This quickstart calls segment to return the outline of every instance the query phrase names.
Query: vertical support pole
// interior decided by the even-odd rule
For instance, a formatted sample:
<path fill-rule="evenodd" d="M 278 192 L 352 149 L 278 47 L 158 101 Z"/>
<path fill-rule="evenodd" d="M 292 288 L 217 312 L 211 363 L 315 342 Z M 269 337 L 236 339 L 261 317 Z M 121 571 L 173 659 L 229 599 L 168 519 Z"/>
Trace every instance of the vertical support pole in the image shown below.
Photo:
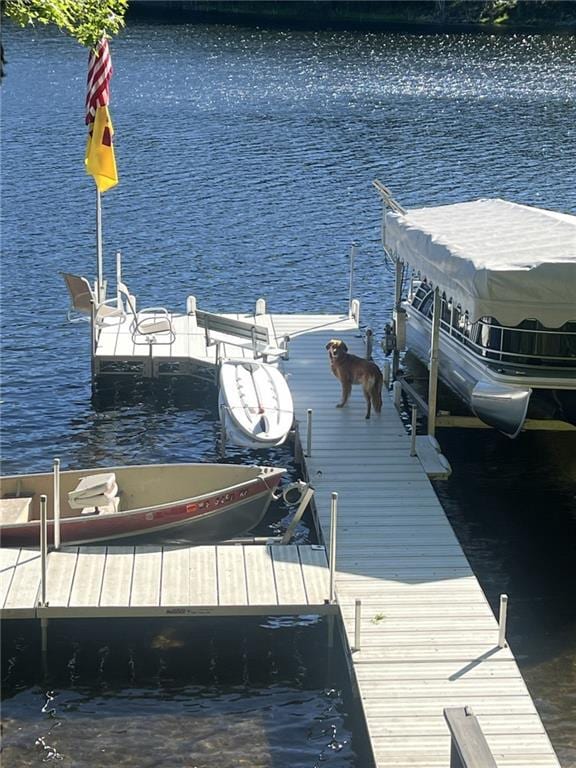
<path fill-rule="evenodd" d="M 358 243 L 354 240 L 351 245 L 350 254 L 350 265 L 349 288 L 349 314 L 351 317 L 353 313 L 352 309 L 352 305 L 354 285 L 354 274 L 356 255 L 357 255 Z"/>
<path fill-rule="evenodd" d="M 403 270 L 402 262 L 398 259 L 396 259 L 395 264 L 395 309 L 398 311 L 401 307 L 402 292 Z M 396 378 L 399 367 L 399 351 L 395 343 L 392 355 L 392 380 Z"/>
<path fill-rule="evenodd" d="M 97 337 L 96 314 L 96 309 L 95 305 L 93 301 L 91 301 L 91 319 L 90 323 L 91 327 L 92 354 L 92 362 L 94 365 L 94 358 L 96 354 L 97 348 L 98 337 Z"/>
<path fill-rule="evenodd" d="M 40 543 L 41 565 L 41 595 L 40 604 L 43 608 L 46 604 L 46 592 L 47 538 L 47 496 L 43 493 L 40 497 Z"/>
<path fill-rule="evenodd" d="M 390 384 L 391 370 L 390 361 L 386 360 L 383 365 L 382 371 L 383 373 L 383 380 L 384 386 L 388 391 Z"/>
<path fill-rule="evenodd" d="M 354 643 L 354 651 L 360 651 L 361 647 L 361 639 L 360 641 L 361 633 L 361 600 L 356 598 L 355 603 L 355 620 Z"/>
<path fill-rule="evenodd" d="M 43 677 L 46 678 L 48 673 L 48 619 L 45 617 L 41 617 L 40 621 L 41 631 L 41 651 L 42 667 Z"/>
<path fill-rule="evenodd" d="M 332 649 L 334 645 L 334 631 L 335 617 L 331 614 L 327 615 L 328 631 L 328 645 L 329 649 Z M 328 659 L 328 667 L 331 667 L 331 653 Z"/>
<path fill-rule="evenodd" d="M 311 457 L 312 453 L 312 417 L 313 413 L 312 409 L 307 409 L 307 438 L 306 457 Z"/>
<path fill-rule="evenodd" d="M 412 457 L 416 456 L 416 442 L 417 420 L 417 409 L 416 405 L 412 405 L 411 416 L 411 443 L 410 456 Z"/>
<path fill-rule="evenodd" d="M 337 512 L 338 492 L 332 492 L 331 497 L 331 514 L 330 535 L 329 558 L 329 602 L 332 604 L 335 598 L 335 575 L 336 553 L 337 529 Z"/>
<path fill-rule="evenodd" d="M 96 193 L 96 233 L 97 267 L 97 284 L 96 297 L 99 304 L 105 300 L 104 289 L 103 260 L 102 227 L 102 217 L 101 194 L 97 188 Z"/>
<path fill-rule="evenodd" d="M 121 308 L 122 304 L 121 299 L 120 292 L 118 288 L 119 285 L 122 281 L 122 257 L 121 252 L 119 249 L 116 254 L 116 276 L 117 298 L 117 307 Z"/>
<path fill-rule="evenodd" d="M 438 379 L 439 347 L 441 301 L 439 289 L 437 286 L 434 290 L 434 299 L 431 338 L 431 346 L 429 370 L 428 417 L 428 435 L 434 436 L 436 425 L 437 399 Z"/>
<path fill-rule="evenodd" d="M 401 384 L 399 380 L 395 380 L 392 385 L 393 395 L 393 401 L 394 405 L 399 413 L 401 409 L 402 399 L 402 388 Z"/>
<path fill-rule="evenodd" d="M 122 282 L 122 259 L 121 252 L 119 249 L 116 254 L 116 277 L 117 283 Z"/>
<path fill-rule="evenodd" d="M 283 342 L 284 354 L 282 355 L 282 359 L 286 361 L 289 360 L 289 345 L 291 338 L 288 334 L 283 337 Z"/>
<path fill-rule="evenodd" d="M 60 459 L 55 457 L 53 465 L 54 482 L 53 493 L 53 506 L 54 542 L 54 549 L 59 551 L 61 542 L 60 529 Z"/>
<path fill-rule="evenodd" d="M 366 331 L 366 360 L 372 360 L 373 352 L 373 331 L 369 327 Z"/>
<path fill-rule="evenodd" d="M 220 450 L 221 456 L 223 459 L 226 455 L 227 432 L 226 427 L 226 407 L 221 405 L 220 409 L 221 425 L 221 441 Z"/>
<path fill-rule="evenodd" d="M 505 594 L 501 594 L 500 597 L 499 629 L 498 642 L 498 646 L 502 648 L 506 647 L 506 630 L 507 614 L 508 596 Z"/>

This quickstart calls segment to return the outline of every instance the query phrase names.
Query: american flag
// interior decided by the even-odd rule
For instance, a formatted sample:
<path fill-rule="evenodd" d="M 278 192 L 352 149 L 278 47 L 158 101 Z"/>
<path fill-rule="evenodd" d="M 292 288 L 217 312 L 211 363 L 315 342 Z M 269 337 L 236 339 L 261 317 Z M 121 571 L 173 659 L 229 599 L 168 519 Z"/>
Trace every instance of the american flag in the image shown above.
<path fill-rule="evenodd" d="M 87 84 L 86 107 L 86 125 L 90 124 L 94 122 L 96 110 L 99 106 L 106 106 L 109 102 L 109 85 L 112 73 L 112 66 L 108 43 L 107 39 L 103 37 L 94 49 L 90 50 L 89 59 Z"/>

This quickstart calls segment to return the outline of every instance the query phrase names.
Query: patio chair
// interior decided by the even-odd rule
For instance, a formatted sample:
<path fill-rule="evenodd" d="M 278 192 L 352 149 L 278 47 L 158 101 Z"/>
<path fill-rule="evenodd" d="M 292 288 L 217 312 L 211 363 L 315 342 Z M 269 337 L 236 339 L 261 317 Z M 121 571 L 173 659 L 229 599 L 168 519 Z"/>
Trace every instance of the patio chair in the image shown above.
<path fill-rule="evenodd" d="M 127 315 L 132 321 L 130 328 L 133 344 L 173 344 L 175 336 L 170 315 L 165 307 L 148 307 L 137 311 L 134 297 L 129 291 L 125 283 L 119 281 L 118 286 L 118 299 L 124 303 Z"/>
<path fill-rule="evenodd" d="M 90 320 L 94 307 L 94 315 L 96 324 L 102 326 L 109 320 L 117 321 L 126 317 L 125 313 L 117 298 L 109 299 L 99 303 L 87 278 L 69 273 L 61 272 L 70 295 L 71 305 L 67 313 L 67 317 L 70 322 L 76 322 Z"/>

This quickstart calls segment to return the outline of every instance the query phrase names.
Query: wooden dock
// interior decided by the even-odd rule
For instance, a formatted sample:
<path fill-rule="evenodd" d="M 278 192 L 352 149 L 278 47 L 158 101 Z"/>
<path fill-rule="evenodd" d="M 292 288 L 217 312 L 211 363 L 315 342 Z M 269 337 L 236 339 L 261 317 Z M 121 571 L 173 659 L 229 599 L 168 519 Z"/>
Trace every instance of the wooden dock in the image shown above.
<path fill-rule="evenodd" d="M 498 766 L 559 767 L 558 761 L 510 649 L 498 645 L 499 630 L 497 622 L 457 540 L 418 458 L 410 456 L 410 440 L 390 398 L 385 397 L 382 415 L 365 421 L 363 394 L 355 388 L 345 409 L 336 409 L 341 386 L 330 372 L 325 345 L 331 337 L 343 337 L 351 350 L 363 356 L 364 350 L 357 331 L 344 329 L 344 323 L 325 324 L 302 318 L 274 316 L 276 334 L 291 334 L 290 359 L 284 365 L 293 395 L 302 445 L 307 446 L 307 409 L 312 409 L 311 455 L 304 457 L 308 475 L 316 490 L 315 501 L 321 528 L 329 538 L 331 492 L 338 492 L 336 594 L 343 620 L 344 632 L 372 747 L 375 764 L 386 768 L 446 768 L 450 763 L 450 733 L 442 715 L 444 708 L 469 706 L 476 715 Z M 360 648 L 355 650 L 356 600 L 361 601 Z"/>
<path fill-rule="evenodd" d="M 41 599 L 39 554 L 29 550 L 1 550 L 0 613 L 1 618 L 55 618 L 89 616 L 233 615 L 340 612 L 351 672 L 361 703 L 377 768 L 447 768 L 450 760 L 450 735 L 442 713 L 448 707 L 472 707 L 499 767 L 559 768 L 558 761 L 509 647 L 500 647 L 497 622 L 442 509 L 418 456 L 410 456 L 410 439 L 389 397 L 385 397 L 382 414 L 365 421 L 363 395 L 356 389 L 345 409 L 336 409 L 341 387 L 330 371 L 325 346 L 330 337 L 344 338 L 351 351 L 364 355 L 357 319 L 346 315 L 277 315 L 253 316 L 258 323 L 266 323 L 275 342 L 290 336 L 289 358 L 281 362 L 294 398 L 300 445 L 311 448 L 304 460 L 308 477 L 314 488 L 321 536 L 329 543 L 331 493 L 339 494 L 335 582 L 337 605 L 329 602 L 329 579 L 324 547 L 307 546 L 119 547 L 68 548 L 48 555 L 46 600 Z M 152 345 L 143 356 L 117 329 L 100 334 L 99 363 L 141 364 L 140 375 L 186 374 L 190 361 L 204 358 L 207 370 L 215 367 L 216 351 L 204 343 L 191 317 L 184 316 L 176 347 Z M 251 354 L 233 344 L 223 353 L 231 358 Z M 312 430 L 307 436 L 307 410 L 312 409 Z M 252 316 L 227 315 L 244 321 Z"/>
<path fill-rule="evenodd" d="M 256 615 L 318 613 L 333 613 L 337 607 L 328 603 L 329 579 L 324 547 L 317 545 L 262 545 L 233 544 L 195 547 L 141 546 L 96 546 L 66 547 L 48 554 L 45 602 L 41 598 L 41 556 L 38 549 L 0 549 L 0 619 L 30 618 L 144 617 L 219 615 Z"/>

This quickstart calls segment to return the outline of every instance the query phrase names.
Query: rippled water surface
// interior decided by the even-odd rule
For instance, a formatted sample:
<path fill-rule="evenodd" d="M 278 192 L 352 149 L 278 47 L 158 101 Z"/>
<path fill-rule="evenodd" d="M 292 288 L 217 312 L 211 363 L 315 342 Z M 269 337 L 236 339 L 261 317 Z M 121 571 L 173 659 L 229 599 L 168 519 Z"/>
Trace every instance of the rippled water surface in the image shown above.
<path fill-rule="evenodd" d="M 383 265 L 379 241 L 380 205 L 370 183 L 378 176 L 406 207 L 497 196 L 575 213 L 576 40 L 572 36 L 297 32 L 210 26 L 133 24 L 113 44 L 112 107 L 121 184 L 104 196 L 105 259 L 111 277 L 114 250 L 122 248 L 126 281 L 141 303 L 182 309 L 189 293 L 206 309 L 246 311 L 263 295 L 272 311 L 343 311 L 348 298 L 347 253 L 352 238 L 360 242 L 356 281 L 364 323 L 380 334 L 392 303 L 392 278 Z M 49 689 L 44 685 L 35 660 L 36 635 L 27 627 L 10 625 L 4 633 L 3 662 L 6 766 L 23 766 L 61 757 L 66 765 L 159 765 L 209 766 L 365 766 L 364 738 L 343 680 L 341 657 L 325 663 L 325 629 L 321 621 L 269 626 L 179 623 L 174 626 L 55 626 Z M 99 400 L 91 400 L 88 328 L 65 322 L 66 293 L 58 270 L 94 274 L 94 187 L 83 171 L 86 52 L 62 36 L 43 29 L 21 31 L 7 25 L 4 31 L 8 73 L 2 86 L 2 456 L 4 473 L 48 469 L 57 454 L 65 467 L 147 462 L 217 460 L 215 395 L 195 396 L 182 388 L 110 387 Z M 563 766 L 576 766 L 576 618 L 574 573 L 576 446 L 571 435 L 525 434 L 513 443 L 495 434 L 452 432 L 443 438 L 455 474 L 437 491 L 493 605 L 503 590 L 510 594 L 510 639 Z M 287 447 L 265 457 L 298 473 Z M 267 527 L 283 527 L 285 510 L 275 509 Z M 257 455 L 234 450 L 232 460 L 253 461 Z M 301 541 L 312 536 L 303 525 Z"/>

